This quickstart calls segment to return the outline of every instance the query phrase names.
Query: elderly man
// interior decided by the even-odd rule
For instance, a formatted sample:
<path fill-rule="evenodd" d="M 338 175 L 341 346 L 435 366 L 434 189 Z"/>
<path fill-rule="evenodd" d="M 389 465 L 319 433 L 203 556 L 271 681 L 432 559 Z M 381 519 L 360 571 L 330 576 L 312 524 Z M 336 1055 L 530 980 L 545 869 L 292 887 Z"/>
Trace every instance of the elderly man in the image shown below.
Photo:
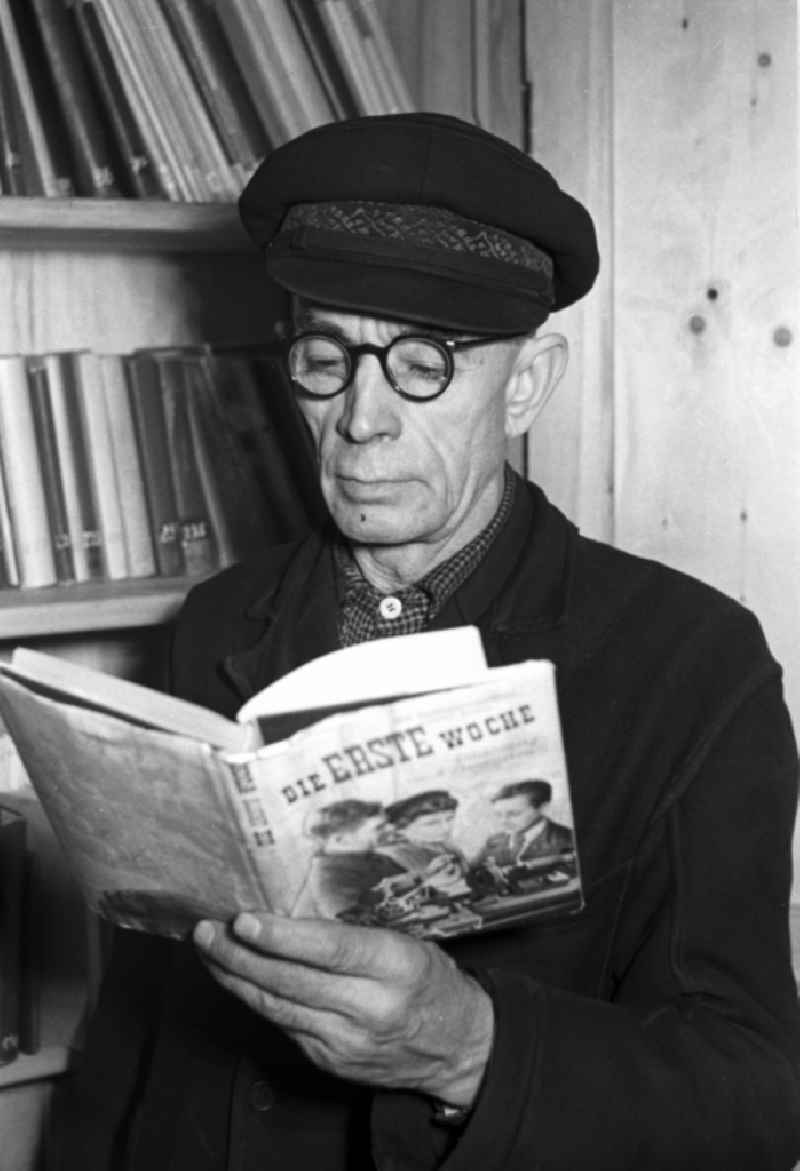
<path fill-rule="evenodd" d="M 365 119 L 319 128 L 275 151 L 255 174 L 240 201 L 244 223 L 265 256 L 266 276 L 292 295 L 287 360 L 298 404 L 312 437 L 332 525 L 195 588 L 177 622 L 171 662 L 174 689 L 231 714 L 246 696 L 304 660 L 340 645 L 410 630 L 476 623 L 493 665 L 540 657 L 555 661 L 586 904 L 580 912 L 437 945 L 382 929 L 244 913 L 230 924 L 203 922 L 185 945 L 120 934 L 80 1067 L 66 1085 L 57 1113 L 56 1146 L 68 1171 L 251 1171 L 283 1168 L 480 1171 L 789 1170 L 800 1155 L 800 1031 L 787 927 L 791 832 L 796 800 L 796 752 L 775 665 L 755 619 L 735 602 L 684 576 L 583 538 L 540 492 L 503 465 L 506 440 L 526 433 L 564 370 L 566 342 L 541 328 L 549 314 L 588 292 L 598 265 L 591 219 L 536 162 L 482 130 L 443 116 L 421 114 Z"/>

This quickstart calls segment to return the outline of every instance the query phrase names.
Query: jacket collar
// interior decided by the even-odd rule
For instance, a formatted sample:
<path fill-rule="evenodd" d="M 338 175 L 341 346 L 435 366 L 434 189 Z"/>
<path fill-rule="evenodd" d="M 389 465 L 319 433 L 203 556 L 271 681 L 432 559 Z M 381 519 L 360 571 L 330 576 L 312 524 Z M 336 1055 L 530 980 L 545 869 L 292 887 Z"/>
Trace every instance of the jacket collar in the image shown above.
<path fill-rule="evenodd" d="M 520 482 L 510 517 L 481 564 L 445 605 L 431 626 L 434 630 L 464 624 L 481 625 L 490 663 L 516 660 L 520 657 L 554 657 L 567 616 L 577 531 L 534 484 Z M 284 565 L 248 607 L 246 616 L 260 625 L 260 635 L 251 647 L 226 659 L 223 667 L 244 700 L 298 665 L 337 648 L 337 588 L 331 535 L 312 532 L 293 548 Z"/>

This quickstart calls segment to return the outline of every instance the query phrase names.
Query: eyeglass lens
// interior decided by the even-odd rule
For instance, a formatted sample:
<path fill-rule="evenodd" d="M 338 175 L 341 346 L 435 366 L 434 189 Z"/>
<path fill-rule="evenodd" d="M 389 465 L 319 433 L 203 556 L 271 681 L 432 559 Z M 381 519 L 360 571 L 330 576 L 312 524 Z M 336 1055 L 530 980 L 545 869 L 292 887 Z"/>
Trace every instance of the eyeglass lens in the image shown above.
<path fill-rule="evenodd" d="M 448 381 L 450 372 L 449 358 L 445 350 L 434 341 L 421 338 L 399 337 L 383 350 L 383 366 L 395 386 L 410 397 L 424 399 L 437 395 Z M 340 392 L 351 378 L 352 360 L 347 347 L 336 339 L 322 334 L 304 334 L 291 344 L 289 352 L 289 372 L 292 379 L 309 394 L 321 397 L 330 397 Z"/>

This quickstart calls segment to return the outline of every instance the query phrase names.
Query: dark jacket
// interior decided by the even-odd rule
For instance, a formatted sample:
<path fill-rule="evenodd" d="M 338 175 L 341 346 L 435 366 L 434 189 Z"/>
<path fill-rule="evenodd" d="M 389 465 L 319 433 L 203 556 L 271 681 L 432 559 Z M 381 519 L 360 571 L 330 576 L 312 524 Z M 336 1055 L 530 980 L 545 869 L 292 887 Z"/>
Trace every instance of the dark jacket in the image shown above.
<path fill-rule="evenodd" d="M 796 750 L 781 692 L 780 674 L 753 616 L 728 598 L 680 574 L 582 538 L 532 485 L 518 493 L 512 516 L 483 564 L 455 595 L 434 625 L 478 623 L 491 664 L 544 656 L 555 661 L 586 903 L 581 912 L 447 944 L 456 961 L 474 971 L 495 1000 L 496 1039 L 477 1107 L 462 1133 L 432 1124 L 429 1104 L 419 1095 L 369 1091 L 316 1073 L 287 1041 L 212 983 L 187 946 L 121 932 L 81 1065 L 66 1084 L 56 1115 L 60 1171 L 195 1171 L 371 1168 L 424 1171 L 445 1158 L 446 1171 L 731 1171 L 789 1171 L 800 1156 L 800 1027 L 788 938 L 790 847 L 796 798 Z M 176 629 L 172 685 L 180 694 L 232 715 L 247 694 L 336 643 L 335 588 L 330 549 L 313 537 L 272 551 L 260 565 L 234 568 L 192 591 Z"/>

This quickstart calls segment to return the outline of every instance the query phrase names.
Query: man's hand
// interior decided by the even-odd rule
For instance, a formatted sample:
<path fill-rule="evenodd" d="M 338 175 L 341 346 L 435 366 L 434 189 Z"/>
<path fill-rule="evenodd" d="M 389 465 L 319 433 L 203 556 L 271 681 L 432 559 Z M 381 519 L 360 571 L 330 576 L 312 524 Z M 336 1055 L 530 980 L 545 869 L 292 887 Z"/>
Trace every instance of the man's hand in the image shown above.
<path fill-rule="evenodd" d="M 340 1077 L 380 1087 L 414 1089 L 456 1105 L 470 1106 L 478 1090 L 491 1047 L 494 1023 L 492 1002 L 484 990 L 435 945 L 388 930 L 346 925 L 327 920 L 291 919 L 265 914 L 243 913 L 229 926 L 205 921 L 197 925 L 194 940 L 213 977 L 251 1008 L 291 1035 L 317 1066 Z"/>

